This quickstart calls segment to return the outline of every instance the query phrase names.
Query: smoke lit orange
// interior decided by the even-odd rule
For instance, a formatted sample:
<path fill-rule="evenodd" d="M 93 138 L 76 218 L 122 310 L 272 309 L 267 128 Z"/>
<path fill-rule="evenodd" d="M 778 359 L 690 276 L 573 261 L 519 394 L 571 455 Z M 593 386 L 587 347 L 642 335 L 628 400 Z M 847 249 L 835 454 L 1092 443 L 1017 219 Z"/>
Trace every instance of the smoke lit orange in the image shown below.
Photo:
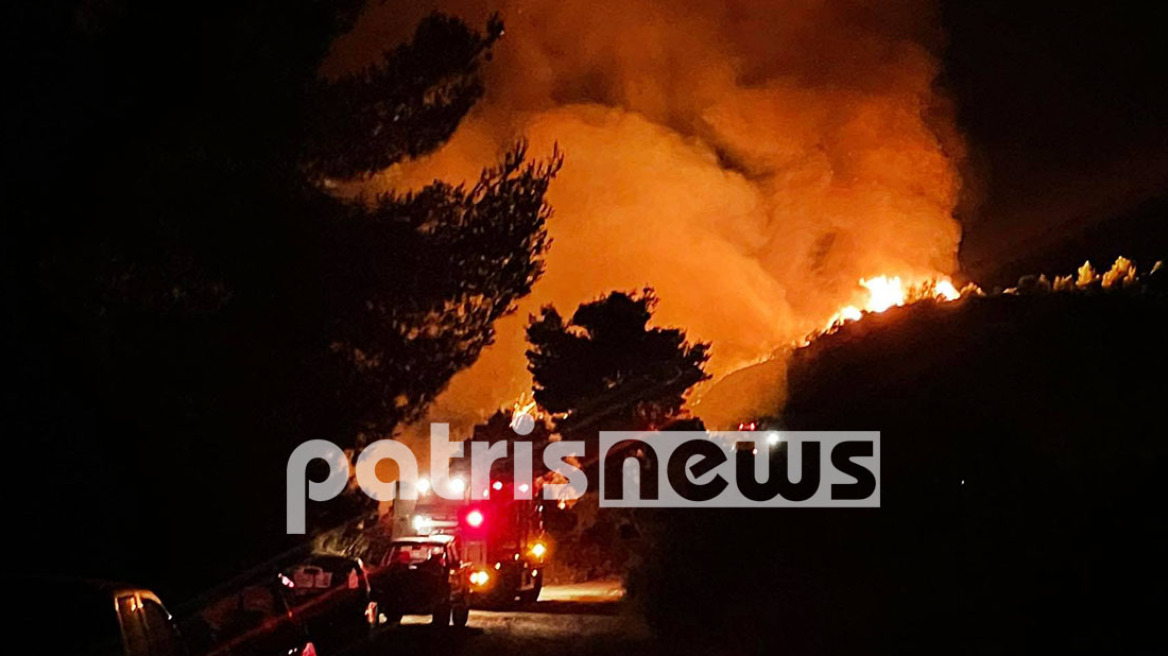
<path fill-rule="evenodd" d="M 956 272 L 960 227 L 952 215 L 960 190 L 959 165 L 964 149 L 946 99 L 938 94 L 934 14 L 926 10 L 887 11 L 875 22 L 867 3 L 775 1 L 735 3 L 699 0 L 678 5 L 647 0 L 503 0 L 490 4 L 508 24 L 487 68 L 486 95 L 446 146 L 430 156 L 393 167 L 362 183 L 366 196 L 417 189 L 437 178 L 453 183 L 473 179 L 518 137 L 527 138 L 533 157 L 549 153 L 557 143 L 567 159 L 547 198 L 554 208 L 546 273 L 513 315 L 497 323 L 497 340 L 471 369 L 456 376 L 432 410 L 432 417 L 462 432 L 529 388 L 523 327 L 528 315 L 550 302 L 565 314 L 609 291 L 654 287 L 661 300 L 653 320 L 656 325 L 683 327 L 690 339 L 712 342 L 709 370 L 716 380 L 775 355 L 835 314 L 832 324 L 905 303 L 916 287 L 936 277 L 930 296 L 953 298 L 957 292 L 942 276 Z M 398 33 L 430 9 L 440 8 L 480 25 L 486 21 L 486 4 L 472 0 L 393 1 L 367 13 L 353 32 L 336 43 L 329 71 L 356 70 L 373 42 Z M 740 389 L 735 398 L 770 398 L 770 378 L 762 389 Z M 418 442 L 425 442 L 427 421 L 417 427 Z"/>

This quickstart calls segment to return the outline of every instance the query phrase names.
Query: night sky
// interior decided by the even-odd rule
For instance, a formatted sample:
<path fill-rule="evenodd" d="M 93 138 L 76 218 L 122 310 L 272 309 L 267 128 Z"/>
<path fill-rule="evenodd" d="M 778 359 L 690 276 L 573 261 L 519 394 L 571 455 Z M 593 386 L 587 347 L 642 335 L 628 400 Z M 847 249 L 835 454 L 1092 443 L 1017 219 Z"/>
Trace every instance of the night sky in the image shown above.
<path fill-rule="evenodd" d="M 970 147 L 970 164 L 965 173 L 968 192 L 961 214 L 964 230 L 962 263 L 971 278 L 987 284 L 1009 283 L 1009 275 L 1041 272 L 1029 267 L 1057 266 L 1062 274 L 1075 259 L 1115 257 L 1121 250 L 1135 258 L 1162 257 L 1166 245 L 1163 196 L 1168 185 L 1168 124 L 1164 111 L 1168 90 L 1163 81 L 1168 54 L 1162 9 L 1151 3 L 989 2 L 946 2 L 942 11 L 949 42 L 944 81 L 957 100 L 959 122 Z"/>

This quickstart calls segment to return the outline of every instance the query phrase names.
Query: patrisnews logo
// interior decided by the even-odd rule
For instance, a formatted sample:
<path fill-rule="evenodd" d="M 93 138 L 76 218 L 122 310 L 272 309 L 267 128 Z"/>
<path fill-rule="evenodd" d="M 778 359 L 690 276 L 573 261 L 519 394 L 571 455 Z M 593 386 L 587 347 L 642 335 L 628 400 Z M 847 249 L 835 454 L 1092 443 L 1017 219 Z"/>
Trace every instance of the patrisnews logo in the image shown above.
<path fill-rule="evenodd" d="M 600 432 L 599 503 L 600 507 L 642 507 L 665 508 L 710 507 L 880 507 L 879 432 L 694 432 Z"/>
<path fill-rule="evenodd" d="M 581 498 L 597 482 L 600 507 L 688 508 L 692 507 L 880 507 L 879 432 L 712 432 L 692 431 L 634 432 L 600 432 L 598 455 L 593 456 L 583 441 L 556 441 L 547 443 L 540 454 L 547 474 L 536 479 L 532 443 L 525 441 L 487 443 L 450 441 L 448 424 L 431 424 L 430 477 L 421 479 L 415 455 L 405 444 L 388 438 L 368 445 L 356 459 L 355 470 L 341 447 L 321 439 L 303 443 L 291 454 L 287 466 L 287 529 L 289 534 L 304 534 L 307 500 L 322 502 L 339 496 L 354 475 L 361 491 L 379 502 L 432 496 L 454 501 L 491 500 L 493 490 L 501 490 L 490 477 L 495 461 L 509 462 L 514 498 L 562 501 Z M 398 481 L 382 481 L 375 471 L 382 460 L 394 460 L 400 473 Z M 323 481 L 310 480 L 306 472 L 310 461 L 327 462 L 329 472 Z M 451 474 L 451 459 L 469 460 L 470 478 Z"/>

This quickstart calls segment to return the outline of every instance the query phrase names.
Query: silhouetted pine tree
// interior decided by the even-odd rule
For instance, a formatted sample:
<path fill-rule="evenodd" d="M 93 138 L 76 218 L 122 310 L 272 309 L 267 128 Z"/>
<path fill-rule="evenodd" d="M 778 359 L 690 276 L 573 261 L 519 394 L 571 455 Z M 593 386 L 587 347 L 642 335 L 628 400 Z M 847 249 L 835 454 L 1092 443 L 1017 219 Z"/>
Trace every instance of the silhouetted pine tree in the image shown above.
<path fill-rule="evenodd" d="M 526 333 L 532 348 L 526 352 L 535 385 L 535 400 L 549 413 L 569 415 L 556 424 L 562 430 L 604 427 L 612 429 L 658 426 L 676 416 L 684 402 L 684 395 L 690 387 L 710 377 L 703 368 L 709 356 L 709 343 L 689 343 L 683 330 L 671 328 L 649 328 L 648 324 L 657 299 L 652 289 L 645 289 L 640 295 L 614 292 L 596 301 L 580 305 L 569 321 L 565 321 L 553 306 L 545 306 L 538 317 L 532 317 Z"/>

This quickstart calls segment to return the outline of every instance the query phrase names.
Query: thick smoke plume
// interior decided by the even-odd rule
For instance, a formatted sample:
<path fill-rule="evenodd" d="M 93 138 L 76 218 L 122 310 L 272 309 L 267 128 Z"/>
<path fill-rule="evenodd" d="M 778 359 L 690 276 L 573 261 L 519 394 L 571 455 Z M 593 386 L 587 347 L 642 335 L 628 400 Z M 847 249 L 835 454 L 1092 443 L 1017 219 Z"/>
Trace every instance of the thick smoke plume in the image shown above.
<path fill-rule="evenodd" d="M 859 278 L 885 274 L 914 278 L 954 273 L 960 229 L 952 214 L 959 191 L 958 165 L 963 151 L 948 104 L 935 88 L 941 39 L 933 3 L 829 0 L 520 0 L 428 2 L 393 1 L 373 8 L 335 49 L 329 68 L 339 70 L 365 63 L 387 45 L 407 37 L 419 17 L 436 8 L 481 25 L 492 11 L 500 11 L 508 28 L 488 69 L 487 95 L 444 149 L 424 160 L 390 168 L 370 182 L 368 191 L 417 187 L 434 179 L 471 180 L 515 139 L 526 137 L 537 157 L 560 144 L 567 163 L 548 196 L 555 209 L 547 273 L 516 314 L 499 325 L 499 340 L 472 369 L 458 376 L 432 414 L 436 420 L 471 422 L 528 390 L 522 329 L 530 312 L 550 302 L 566 311 L 609 290 L 655 287 L 661 298 L 655 322 L 686 328 L 691 338 L 713 342 L 711 372 L 717 377 L 761 360 L 822 324 L 842 305 L 856 301 Z"/>

